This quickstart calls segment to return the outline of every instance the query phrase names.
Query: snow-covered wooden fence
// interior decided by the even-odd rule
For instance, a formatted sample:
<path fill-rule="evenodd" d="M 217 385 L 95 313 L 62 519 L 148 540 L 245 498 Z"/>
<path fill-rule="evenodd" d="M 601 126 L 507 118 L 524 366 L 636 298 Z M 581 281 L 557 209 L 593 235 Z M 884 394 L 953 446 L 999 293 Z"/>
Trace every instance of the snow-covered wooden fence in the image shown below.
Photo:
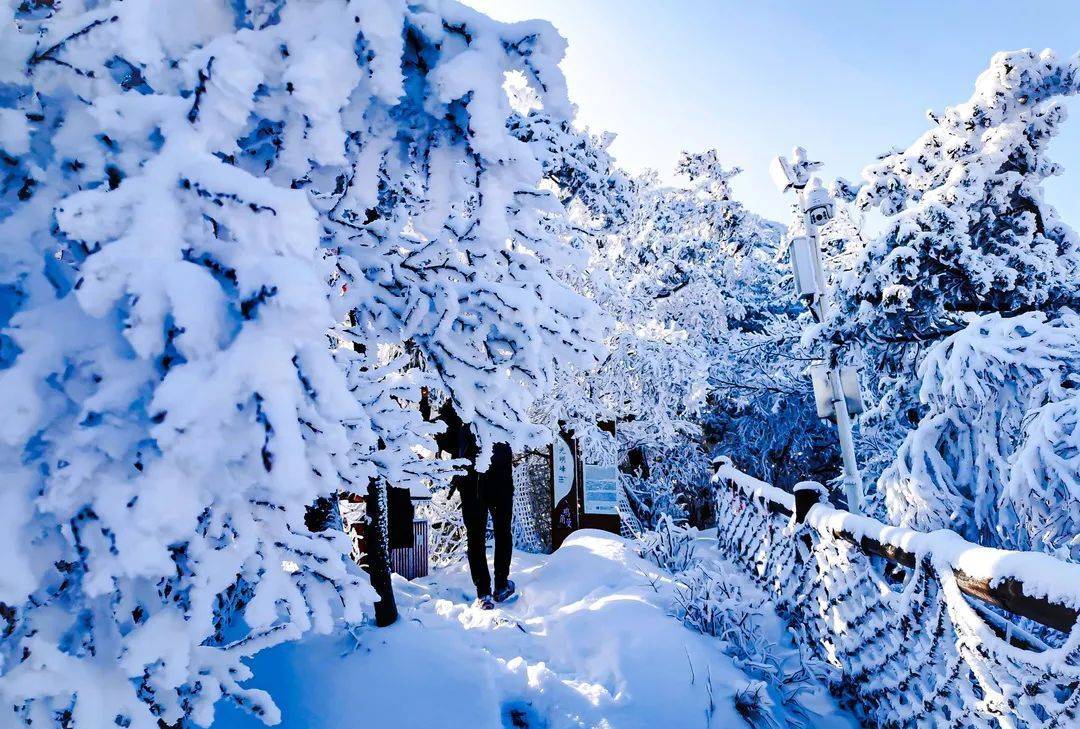
<path fill-rule="evenodd" d="M 1012 552 L 975 546 L 951 532 L 922 533 L 894 527 L 819 503 L 813 489 L 789 493 L 747 476 L 721 458 L 715 474 L 719 549 L 772 595 L 798 640 L 833 667 L 832 686 L 872 725 L 887 727 L 933 726 L 1080 727 L 1080 629 L 1075 628 L 1080 601 L 1080 565 L 1066 563 L 1045 554 Z M 1045 639 L 1015 625 L 990 605 L 1060 631 L 1057 639 Z M 892 585 L 871 562 L 871 554 L 907 567 L 905 579 Z"/>

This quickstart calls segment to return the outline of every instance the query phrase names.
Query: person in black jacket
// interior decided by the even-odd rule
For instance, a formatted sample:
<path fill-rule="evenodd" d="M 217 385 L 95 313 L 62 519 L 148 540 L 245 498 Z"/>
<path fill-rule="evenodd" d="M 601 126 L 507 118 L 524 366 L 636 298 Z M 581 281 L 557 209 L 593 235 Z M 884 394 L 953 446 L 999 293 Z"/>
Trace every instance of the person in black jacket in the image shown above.
<path fill-rule="evenodd" d="M 466 473 L 454 478 L 451 488 L 459 492 L 466 531 L 468 560 L 472 579 L 477 591 L 477 606 L 483 609 L 494 609 L 494 602 L 503 602 L 515 593 L 515 584 L 509 577 L 513 545 L 511 524 L 512 520 L 513 488 L 512 455 L 509 444 L 499 443 L 494 446 L 490 465 L 486 472 L 478 473 L 471 464 Z M 460 419 L 448 399 L 439 412 L 440 418 L 446 425 L 446 431 L 435 437 L 440 449 L 447 452 L 454 458 L 465 458 L 474 463 L 479 450 L 469 427 Z M 487 523 L 490 512 L 494 529 L 494 593 L 486 555 Z"/>

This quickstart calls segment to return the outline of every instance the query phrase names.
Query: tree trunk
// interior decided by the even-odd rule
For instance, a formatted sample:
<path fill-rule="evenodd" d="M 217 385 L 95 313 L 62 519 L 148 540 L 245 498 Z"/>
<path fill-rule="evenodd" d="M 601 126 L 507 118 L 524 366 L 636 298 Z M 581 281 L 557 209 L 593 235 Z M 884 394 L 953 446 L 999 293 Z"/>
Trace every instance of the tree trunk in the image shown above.
<path fill-rule="evenodd" d="M 397 620 L 398 614 L 391 581 L 391 570 L 388 539 L 387 494 L 385 485 L 379 479 L 370 479 L 366 501 L 367 520 L 365 527 L 366 557 L 366 566 L 372 586 L 380 598 L 375 604 L 375 620 L 378 627 L 389 626 Z"/>
<path fill-rule="evenodd" d="M 338 497 L 336 493 L 331 497 L 318 497 L 313 504 L 307 507 L 305 514 L 305 525 L 310 532 L 322 532 L 330 530 L 344 531 L 338 503 Z"/>

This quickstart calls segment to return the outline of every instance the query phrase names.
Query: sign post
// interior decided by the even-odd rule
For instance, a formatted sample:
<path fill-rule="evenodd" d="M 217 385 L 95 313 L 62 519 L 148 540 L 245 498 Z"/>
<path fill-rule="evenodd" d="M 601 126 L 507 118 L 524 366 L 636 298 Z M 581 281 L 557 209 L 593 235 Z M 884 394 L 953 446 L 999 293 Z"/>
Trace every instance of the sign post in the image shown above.
<path fill-rule="evenodd" d="M 553 550 L 557 549 L 569 534 L 579 528 L 578 488 L 582 481 L 578 444 L 571 434 L 561 430 L 554 439 L 551 447 L 552 453 L 552 510 L 551 521 L 552 527 L 551 538 Z"/>
<path fill-rule="evenodd" d="M 572 532 L 584 528 L 597 529 L 619 534 L 621 524 L 618 509 L 619 469 L 615 466 L 584 465 L 577 439 L 571 433 L 561 431 L 554 439 L 552 446 L 552 501 L 552 550 L 557 549 Z"/>

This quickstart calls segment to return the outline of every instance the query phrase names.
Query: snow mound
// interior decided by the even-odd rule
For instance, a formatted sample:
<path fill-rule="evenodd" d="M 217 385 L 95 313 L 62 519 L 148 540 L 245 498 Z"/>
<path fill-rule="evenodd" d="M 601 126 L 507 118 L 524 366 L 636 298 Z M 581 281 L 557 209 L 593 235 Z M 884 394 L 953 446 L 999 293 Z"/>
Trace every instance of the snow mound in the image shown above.
<path fill-rule="evenodd" d="M 568 727 L 746 726 L 734 707 L 735 694 L 750 687 L 751 680 L 721 652 L 720 641 L 684 628 L 670 613 L 673 584 L 670 576 L 636 555 L 632 543 L 614 535 L 588 530 L 576 533 L 553 555 L 514 554 L 514 572 L 521 598 L 487 613 L 473 608 L 468 571 L 462 563 L 415 583 L 396 581 L 403 617 L 394 627 L 348 635 L 318 637 L 265 650 L 254 659 L 257 686 L 269 691 L 282 710 L 282 726 L 310 729 L 360 725 L 457 728 L 522 727 L 553 729 Z M 223 706 L 216 726 L 245 729 L 261 726 L 258 720 Z M 842 726 L 847 723 L 825 696 L 819 696 L 820 726 Z"/>

